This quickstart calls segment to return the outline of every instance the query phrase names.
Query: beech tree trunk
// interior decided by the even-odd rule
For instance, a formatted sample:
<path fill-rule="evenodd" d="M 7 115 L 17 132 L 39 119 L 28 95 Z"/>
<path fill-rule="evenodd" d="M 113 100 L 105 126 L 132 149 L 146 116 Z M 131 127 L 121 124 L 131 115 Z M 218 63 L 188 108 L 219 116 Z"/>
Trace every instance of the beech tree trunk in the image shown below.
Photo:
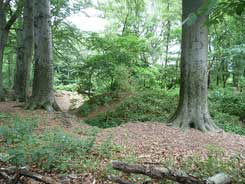
<path fill-rule="evenodd" d="M 0 0 L 0 101 L 3 101 L 5 98 L 5 96 L 3 88 L 3 60 L 4 50 L 7 40 L 7 38 L 8 34 L 6 34 L 6 30 L 4 29 L 6 24 L 6 14 L 4 4 L 2 0 Z"/>
<path fill-rule="evenodd" d="M 0 29 L 0 101 L 4 101 L 5 99 L 5 94 L 3 88 L 3 60 L 4 50 L 6 43 L 7 35 L 5 31 Z M 0 12 L 0 16 L 1 18 L 1 14 Z M 0 25 L 1 27 L 1 23 Z"/>
<path fill-rule="evenodd" d="M 166 45 L 165 60 L 165 66 L 169 65 L 168 64 L 168 62 L 169 56 L 168 58 L 169 49 L 170 39 L 171 27 L 171 23 L 169 19 L 171 18 L 168 18 L 167 25 L 167 31 L 166 35 L 167 33 L 166 38 Z M 168 0 L 167 6 L 167 10 L 169 13 L 170 9 L 170 3 Z"/>
<path fill-rule="evenodd" d="M 18 1 L 17 4 L 17 8 L 12 14 L 7 21 L 7 18 L 6 13 L 9 6 L 10 1 L 8 1 L 0 0 L 0 101 L 4 101 L 5 99 L 5 94 L 3 88 L 3 62 L 4 50 L 8 39 L 8 35 L 11 27 L 14 23 L 20 14 L 21 14 L 23 6 L 22 5 L 21 1 Z"/>
<path fill-rule="evenodd" d="M 53 91 L 53 80 L 52 45 L 51 21 L 50 4 L 50 0 L 34 0 L 34 34 L 35 52 L 34 59 L 35 57 L 34 74 L 32 96 L 27 106 L 28 109 L 32 109 L 43 108 L 49 111 L 53 111 L 55 103 Z"/>
<path fill-rule="evenodd" d="M 28 84 L 30 73 L 30 68 L 32 60 L 33 50 L 33 19 L 33 0 L 25 0 L 24 7 L 23 26 L 23 30 L 19 30 L 17 34 L 17 38 L 18 42 L 16 66 L 16 71 L 14 84 L 15 98 L 21 102 L 25 102 L 27 100 L 28 92 Z"/>
<path fill-rule="evenodd" d="M 208 17 L 204 15 L 200 15 L 195 22 L 190 25 L 184 24 L 182 28 L 182 41 L 181 48 L 182 46 L 181 57 L 181 74 L 180 93 L 180 97 L 178 107 L 170 122 L 174 127 L 178 127 L 182 129 L 194 128 L 204 132 L 207 131 L 213 131 L 219 128 L 214 124 L 211 118 L 208 109 L 208 97 L 207 99 L 208 91 L 207 81 L 208 79 L 208 64 L 207 60 L 208 52 L 208 28 L 204 25 Z M 196 12 L 203 4 L 206 0 L 183 0 L 183 13 L 182 17 L 183 21 L 187 19 L 190 13 Z"/>

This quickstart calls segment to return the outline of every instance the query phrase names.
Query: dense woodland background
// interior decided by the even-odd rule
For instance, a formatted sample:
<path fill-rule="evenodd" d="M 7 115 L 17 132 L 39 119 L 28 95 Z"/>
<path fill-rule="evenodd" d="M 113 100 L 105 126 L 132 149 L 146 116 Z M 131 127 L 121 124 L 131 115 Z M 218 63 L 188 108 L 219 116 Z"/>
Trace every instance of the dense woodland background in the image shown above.
<path fill-rule="evenodd" d="M 135 120 L 143 121 L 150 120 L 165 120 L 175 109 L 175 103 L 166 103 L 161 100 L 173 98 L 172 102 L 177 100 L 180 77 L 180 63 L 181 27 L 182 23 L 181 12 L 182 7 L 180 1 L 126 1 L 100 1 L 96 3 L 79 1 L 75 2 L 63 1 L 51 1 L 53 61 L 54 73 L 54 89 L 77 91 L 90 99 L 80 110 L 83 115 L 87 114 L 98 106 L 119 101 L 125 96 L 130 97 L 123 101 L 122 109 L 99 117 L 99 126 L 110 126 L 109 124 L 118 124 L 122 121 Z M 244 28 L 243 1 L 235 3 L 224 2 L 219 6 L 210 0 L 207 11 L 213 12 L 210 21 L 206 23 L 209 29 L 208 82 L 210 105 L 212 115 L 225 120 L 227 114 L 235 122 L 242 122 L 244 118 L 244 61 Z M 20 15 L 9 30 L 9 36 L 4 53 L 3 64 L 3 85 L 5 89 L 13 89 L 16 67 L 16 62 L 22 47 L 18 32 L 23 32 L 23 16 Z M 82 10 L 85 14 L 88 6 L 102 11 L 101 16 L 108 21 L 106 29 L 102 32 L 83 32 L 67 21 L 67 17 Z M 20 13 L 18 9 L 22 2 L 13 2 L 6 10 L 9 19 L 13 13 Z M 29 72 L 31 76 L 27 82 L 28 90 L 32 87 L 33 72 Z M 122 111 L 121 115 L 129 117 L 115 119 L 118 115 L 117 111 Z M 145 98 L 151 98 L 143 106 L 136 103 L 143 103 Z M 194 12 L 190 17 L 190 22 L 196 20 Z M 126 106 L 137 105 L 129 110 Z M 126 109 L 130 113 L 123 113 Z M 161 101 L 155 104 L 154 100 Z M 165 98 L 164 94 L 171 97 Z M 165 103 L 164 106 L 158 103 Z M 148 113 L 144 111 L 153 111 Z M 168 112 L 162 108 L 166 108 Z"/>
<path fill-rule="evenodd" d="M 172 124 L 183 129 L 190 128 L 198 129 L 204 132 L 209 131 L 219 132 L 224 131 L 233 134 L 245 135 L 245 0 L 199 0 L 194 3 L 189 0 L 126 0 L 99 0 L 95 1 L 83 0 L 46 0 L 42 1 L 34 0 L 0 0 L 0 101 L 14 101 L 21 102 L 22 109 L 33 110 L 43 108 L 50 112 L 60 109 L 56 101 L 55 94 L 61 91 L 70 91 L 74 95 L 80 94 L 83 99 L 77 108 L 67 109 L 66 116 L 74 116 L 87 125 L 91 125 L 92 129 L 87 138 L 81 142 L 72 137 L 62 141 L 62 133 L 45 135 L 60 144 L 67 144 L 68 148 L 62 156 L 58 154 L 60 149 L 51 148 L 46 150 L 56 158 L 49 160 L 41 151 L 48 141 L 43 137 L 31 162 L 37 163 L 37 167 L 47 171 L 69 172 L 75 168 L 68 164 L 58 165 L 68 159 L 75 159 L 68 156 L 70 151 L 75 152 L 73 156 L 77 158 L 81 156 L 78 152 L 89 155 L 95 140 L 97 128 L 112 128 L 130 122 L 160 122 Z M 32 143 L 27 143 L 24 134 L 29 133 L 37 126 L 26 119 L 18 119 L 13 126 L 1 125 L 0 136 L 16 146 L 14 150 L 8 146 L 1 148 L 1 152 L 7 152 L 10 157 L 10 163 L 16 165 L 25 165 L 28 161 L 26 151 L 19 148 L 21 144 L 28 148 Z M 221 160 L 204 161 L 200 167 L 205 168 L 201 176 L 210 176 L 224 170 L 235 178 L 235 183 L 244 183 L 244 164 L 239 162 L 239 171 L 233 171 L 237 166 L 235 161 L 227 164 L 220 156 Z M 88 17 L 91 9 L 97 12 L 98 16 L 106 21 L 106 28 L 102 31 L 83 31 L 71 22 L 69 18 L 81 12 Z M 106 142 L 100 149 L 98 154 L 110 161 L 113 153 L 108 153 L 116 150 L 114 144 Z M 0 121 L 10 121 L 14 117 L 6 112 L 0 114 Z M 94 163 L 94 158 L 82 166 L 94 170 L 90 166 Z M 244 161 L 244 153 L 241 149 L 236 159 Z M 11 155 L 16 155 L 16 151 L 22 156 L 12 159 Z M 220 163 L 218 170 L 211 163 Z M 199 60 L 202 64 L 196 64 L 190 60 Z M 14 126 L 16 136 L 10 135 Z M 42 162 L 38 161 L 38 153 L 43 158 Z M 182 164 L 181 168 L 187 169 L 189 165 Z M 30 139 L 37 141 L 38 137 Z M 78 147 L 85 147 L 81 151 Z"/>

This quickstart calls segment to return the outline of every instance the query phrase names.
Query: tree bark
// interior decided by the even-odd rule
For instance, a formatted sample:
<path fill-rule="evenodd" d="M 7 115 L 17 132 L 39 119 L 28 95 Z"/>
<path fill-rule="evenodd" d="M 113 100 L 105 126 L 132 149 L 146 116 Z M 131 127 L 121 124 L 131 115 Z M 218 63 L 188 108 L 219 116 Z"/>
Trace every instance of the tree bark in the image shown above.
<path fill-rule="evenodd" d="M 8 86 L 11 87 L 13 83 L 13 76 L 12 78 L 13 74 L 13 70 L 12 66 L 14 59 L 13 60 L 13 55 L 9 55 L 8 58 Z"/>
<path fill-rule="evenodd" d="M 33 28 L 33 0 L 25 0 L 24 5 L 23 27 L 23 31 L 21 30 L 18 31 L 17 38 L 19 38 L 17 44 L 19 41 L 19 46 L 17 51 L 16 70 L 14 85 L 15 96 L 18 101 L 24 102 L 27 100 L 28 94 L 28 84 L 30 76 L 30 68 L 32 60 L 33 50 Z"/>
<path fill-rule="evenodd" d="M 167 33 L 166 38 L 166 45 L 165 60 L 165 66 L 169 65 L 168 64 L 168 58 L 169 60 L 168 56 L 169 50 L 170 39 L 171 27 L 171 23 L 169 19 L 171 18 L 168 18 L 167 23 L 167 31 L 166 35 Z M 167 5 L 167 10 L 169 13 L 170 7 L 170 3 L 168 0 Z"/>
<path fill-rule="evenodd" d="M 205 24 L 208 17 L 204 15 L 200 15 L 194 23 L 190 25 L 184 24 L 182 28 L 182 41 L 181 45 L 182 49 L 181 54 L 181 74 L 180 93 L 180 97 L 178 107 L 173 117 L 169 120 L 170 124 L 176 127 L 183 129 L 194 128 L 204 132 L 207 131 L 213 131 L 219 128 L 214 124 L 211 118 L 208 109 L 208 100 L 207 96 L 208 92 L 207 84 L 208 76 L 208 63 L 207 59 L 208 53 L 208 30 Z M 203 4 L 206 0 L 183 0 L 183 13 L 182 17 L 183 21 L 187 19 L 190 13 L 196 12 Z"/>
<path fill-rule="evenodd" d="M 4 101 L 5 99 L 5 94 L 3 88 L 3 62 L 4 50 L 8 39 L 8 35 L 11 27 L 14 23 L 20 14 L 21 14 L 23 6 L 22 5 L 22 0 L 18 1 L 17 5 L 17 9 L 13 13 L 7 21 L 7 17 L 6 15 L 7 9 L 9 5 L 10 1 L 6 1 L 0 0 L 0 101 Z"/>
<path fill-rule="evenodd" d="M 35 53 L 34 57 L 35 61 L 34 70 L 34 76 L 33 83 L 32 96 L 26 108 L 33 110 L 34 109 L 43 108 L 49 111 L 53 111 L 56 106 L 53 91 L 53 69 L 52 42 L 51 23 L 50 0 L 44 0 L 42 1 L 38 0 L 34 0 L 34 33 Z"/>
<path fill-rule="evenodd" d="M 2 0 L 0 0 L 0 101 L 1 101 L 5 100 L 5 96 L 3 88 L 3 62 L 4 50 L 7 40 L 7 38 L 8 34 L 6 34 L 6 30 L 4 29 L 6 24 L 6 13 L 4 4 Z"/>

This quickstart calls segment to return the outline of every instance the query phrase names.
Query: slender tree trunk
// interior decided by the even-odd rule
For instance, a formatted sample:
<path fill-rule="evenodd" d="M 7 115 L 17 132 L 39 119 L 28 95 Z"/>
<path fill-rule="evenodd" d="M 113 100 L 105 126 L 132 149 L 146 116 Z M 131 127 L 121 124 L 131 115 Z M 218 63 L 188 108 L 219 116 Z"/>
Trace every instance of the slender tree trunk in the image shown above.
<path fill-rule="evenodd" d="M 28 83 L 30 76 L 30 68 L 32 60 L 33 48 L 33 0 L 25 0 L 24 9 L 23 28 L 23 32 L 22 30 L 18 32 L 17 36 L 18 36 L 19 45 L 17 55 L 16 68 L 16 72 L 14 84 L 14 88 L 16 99 L 22 102 L 26 101 L 27 100 L 28 92 Z"/>
<path fill-rule="evenodd" d="M 13 55 L 9 55 L 8 58 L 8 83 L 9 87 L 11 87 L 13 83 L 13 74 L 14 72 L 12 66 L 14 59 L 13 60 Z"/>
<path fill-rule="evenodd" d="M 3 61 L 4 51 L 7 40 L 7 39 L 8 33 L 7 35 L 5 29 L 6 21 L 6 14 L 4 9 L 4 5 L 3 1 L 0 1 L 0 101 L 1 101 L 5 100 L 5 96 L 3 88 Z"/>
<path fill-rule="evenodd" d="M 238 86 L 239 82 L 238 76 L 234 71 L 233 73 L 233 78 L 232 76 L 233 80 L 233 88 L 234 86 L 237 90 L 238 92 L 239 90 L 239 84 Z"/>
<path fill-rule="evenodd" d="M 166 67 L 168 63 L 168 59 L 169 47 L 170 37 L 171 27 L 171 23 L 169 19 L 167 22 L 167 29 L 166 42 L 166 46 L 165 61 L 165 65 Z M 167 7 L 167 11 L 171 10 L 170 9 L 170 2 L 168 1 Z"/>
<path fill-rule="evenodd" d="M 4 50 L 8 39 L 8 35 L 11 27 L 14 23 L 20 14 L 21 14 L 22 10 L 23 7 L 21 3 L 23 1 L 18 1 L 17 4 L 17 9 L 12 13 L 7 22 L 7 18 L 6 13 L 9 6 L 10 1 L 6 1 L 0 0 L 0 101 L 1 101 L 5 100 L 5 96 L 3 88 L 3 62 Z"/>
<path fill-rule="evenodd" d="M 4 31 L 0 30 L 0 101 L 1 101 L 5 100 L 5 96 L 3 88 L 3 57 L 5 45 L 6 44 L 4 40 L 3 41 L 3 37 L 5 37 L 3 32 Z"/>
<path fill-rule="evenodd" d="M 208 54 L 208 28 L 204 25 L 207 18 L 205 15 L 201 15 L 192 25 L 184 24 L 182 28 L 182 38 L 181 69 L 180 99 L 178 107 L 174 115 L 170 120 L 170 123 L 175 127 L 179 127 L 183 129 L 193 128 L 198 129 L 201 131 L 212 131 L 218 128 L 213 122 L 210 116 L 208 109 L 208 101 L 207 97 L 208 91 L 207 92 L 208 68 L 207 56 Z M 205 0 L 183 0 L 183 21 L 187 18 L 190 13 L 195 12 L 202 6 Z"/>
<path fill-rule="evenodd" d="M 32 109 L 43 108 L 49 111 L 53 111 L 54 108 L 56 108 L 56 105 L 53 92 L 53 75 L 52 40 L 51 25 L 50 0 L 34 0 L 34 34 L 35 52 L 34 59 L 35 57 L 34 74 L 33 85 L 32 96 L 27 106 L 28 109 Z"/>

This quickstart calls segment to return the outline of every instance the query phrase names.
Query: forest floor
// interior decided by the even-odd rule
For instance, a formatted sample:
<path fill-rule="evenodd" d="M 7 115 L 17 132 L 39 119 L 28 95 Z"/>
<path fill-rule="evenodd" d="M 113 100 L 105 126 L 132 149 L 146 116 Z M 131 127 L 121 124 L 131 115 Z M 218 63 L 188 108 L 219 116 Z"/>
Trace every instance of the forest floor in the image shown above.
<path fill-rule="evenodd" d="M 127 150 L 127 153 L 122 154 L 129 154 L 129 152 L 137 157 L 140 163 L 163 163 L 168 157 L 178 161 L 185 157 L 192 156 L 197 154 L 201 155 L 205 158 L 210 149 L 221 149 L 225 152 L 223 155 L 224 159 L 237 154 L 241 155 L 242 158 L 245 159 L 245 137 L 243 136 L 227 133 L 210 133 L 204 134 L 196 130 L 190 130 L 187 132 L 183 132 L 179 130 L 169 127 L 162 123 L 156 122 L 147 122 L 143 123 L 139 122 L 129 122 L 118 127 L 106 129 L 100 129 L 100 130 L 97 136 L 97 144 L 99 144 L 108 138 L 111 138 L 115 144 L 119 145 Z M 81 125 L 81 119 L 67 113 L 56 112 L 50 113 L 43 111 L 43 110 L 29 111 L 23 109 L 23 104 L 12 102 L 0 102 L 0 112 L 17 115 L 21 117 L 35 117 L 40 121 L 38 130 L 40 131 L 56 127 L 62 128 L 66 131 L 79 135 L 80 134 L 76 131 L 78 127 L 86 130 L 90 126 L 85 124 Z M 89 175 L 83 175 L 85 178 L 82 183 L 93 183 L 96 177 Z M 63 110 L 67 109 L 71 103 L 67 96 L 70 96 L 65 93 L 66 99 L 63 101 L 67 104 L 63 104 Z M 101 182 L 97 181 L 96 183 L 108 183 L 106 182 Z M 59 98 L 62 102 L 62 94 Z M 105 161 L 110 163 L 110 160 Z"/>

